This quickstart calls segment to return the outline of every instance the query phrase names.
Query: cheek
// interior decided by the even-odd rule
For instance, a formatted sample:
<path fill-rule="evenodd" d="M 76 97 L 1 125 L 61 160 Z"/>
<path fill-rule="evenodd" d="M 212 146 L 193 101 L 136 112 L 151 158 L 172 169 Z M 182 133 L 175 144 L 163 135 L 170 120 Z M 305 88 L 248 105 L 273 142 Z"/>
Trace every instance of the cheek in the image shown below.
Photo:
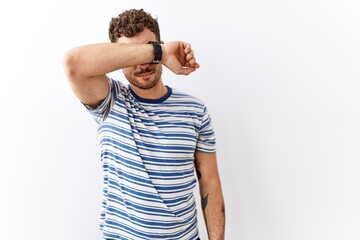
<path fill-rule="evenodd" d="M 162 66 L 160 63 L 158 67 L 157 66 L 157 71 L 158 75 L 162 75 Z"/>
<path fill-rule="evenodd" d="M 127 76 L 131 76 L 131 75 L 133 71 L 131 68 L 126 68 L 122 69 L 124 75 Z"/>

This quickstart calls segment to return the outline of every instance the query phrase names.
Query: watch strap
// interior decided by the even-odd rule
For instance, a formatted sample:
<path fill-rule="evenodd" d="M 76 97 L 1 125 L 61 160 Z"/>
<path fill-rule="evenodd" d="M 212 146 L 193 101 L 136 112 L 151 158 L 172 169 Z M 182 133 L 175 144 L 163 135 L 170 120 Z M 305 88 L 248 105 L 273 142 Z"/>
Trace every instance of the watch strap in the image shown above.
<path fill-rule="evenodd" d="M 157 42 L 155 41 L 149 41 L 148 44 L 151 44 L 153 47 L 154 58 L 152 62 L 154 64 L 159 64 L 161 62 L 162 56 L 162 49 L 161 45 Z"/>

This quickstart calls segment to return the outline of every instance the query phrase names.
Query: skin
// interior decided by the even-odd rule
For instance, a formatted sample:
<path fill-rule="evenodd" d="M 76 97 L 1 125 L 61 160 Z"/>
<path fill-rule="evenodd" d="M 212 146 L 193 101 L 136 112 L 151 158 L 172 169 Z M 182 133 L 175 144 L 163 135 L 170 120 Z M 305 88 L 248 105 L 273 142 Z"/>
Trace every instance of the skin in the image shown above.
<path fill-rule="evenodd" d="M 199 187 L 201 198 L 201 203 L 203 214 L 205 221 L 208 235 L 209 239 L 214 240 L 223 240 L 225 237 L 225 206 L 221 187 L 221 183 L 217 163 L 216 153 L 207 153 L 199 151 L 195 151 L 195 166 L 198 178 L 199 183 Z"/>
<path fill-rule="evenodd" d="M 165 43 L 161 42 L 163 54 L 161 64 L 149 64 L 153 59 L 153 47 L 147 42 L 156 40 L 155 34 L 146 28 L 144 31 L 132 37 L 120 37 L 116 43 L 106 43 L 92 44 L 78 47 L 70 50 L 64 55 L 63 62 L 64 70 L 70 85 L 74 93 L 80 101 L 92 108 L 96 108 L 107 95 L 109 91 L 109 86 L 106 74 L 121 69 L 128 80 L 132 89 L 138 96 L 148 99 L 157 99 L 163 96 L 167 93 L 167 89 L 164 85 L 162 79 L 162 67 L 164 66 L 176 74 L 187 75 L 193 72 L 201 66 L 196 61 L 195 56 L 190 44 L 182 41 L 176 41 Z M 225 209 L 216 157 L 216 153 L 207 153 L 195 151 L 195 166 L 198 177 L 203 211 L 209 238 L 215 240 L 224 239 L 225 223 Z"/>
<path fill-rule="evenodd" d="M 155 99 L 159 98 L 163 96 L 167 93 L 167 89 L 164 85 L 161 77 L 162 71 L 162 64 L 151 64 L 147 63 L 124 68 L 122 70 L 125 76 L 129 82 L 132 89 L 138 96 L 149 99 Z M 117 43 L 126 44 L 131 44 L 148 43 L 150 40 L 155 41 L 155 34 L 146 28 L 143 33 L 133 37 L 122 37 L 117 40 Z"/>
<path fill-rule="evenodd" d="M 64 69 L 74 94 L 78 97 L 80 101 L 89 106 L 95 108 L 108 94 L 109 88 L 106 74 L 119 69 L 123 69 L 125 76 L 133 76 L 135 80 L 145 84 L 146 82 L 153 81 L 163 64 L 175 74 L 188 75 L 201 66 L 196 62 L 193 51 L 190 44 L 185 42 L 177 41 L 162 44 L 163 55 L 162 64 L 149 64 L 153 59 L 153 47 L 147 43 L 151 40 L 156 41 L 154 33 L 147 29 L 144 31 L 132 37 L 120 37 L 116 43 L 103 43 L 87 45 L 69 50 L 64 56 L 63 63 Z M 141 89 L 130 84 L 136 94 L 143 98 L 155 99 L 164 95 L 164 86 L 160 76 L 159 83 L 152 88 L 148 89 Z M 149 65 L 155 72 L 147 76 L 135 76 L 140 70 L 145 68 Z"/>

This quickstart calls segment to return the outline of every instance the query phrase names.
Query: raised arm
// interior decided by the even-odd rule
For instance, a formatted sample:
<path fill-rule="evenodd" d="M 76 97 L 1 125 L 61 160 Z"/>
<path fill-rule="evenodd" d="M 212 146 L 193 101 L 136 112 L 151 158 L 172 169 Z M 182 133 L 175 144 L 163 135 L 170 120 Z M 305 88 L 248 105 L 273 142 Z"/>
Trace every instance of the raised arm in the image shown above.
<path fill-rule="evenodd" d="M 223 240 L 225 236 L 225 207 L 219 174 L 217 165 L 216 154 L 214 153 L 207 153 L 199 151 L 196 151 L 195 156 L 195 166 L 199 182 L 200 191 L 201 199 L 201 204 L 206 225 L 209 239 L 212 240 Z"/>
<path fill-rule="evenodd" d="M 106 96 L 109 90 L 109 87 L 106 74 L 113 71 L 127 67 L 151 62 L 153 57 L 152 46 L 148 44 L 131 44 L 109 43 L 86 45 L 69 50 L 64 56 L 63 63 L 65 71 L 71 87 L 74 93 L 79 99 L 82 102 L 92 107 L 96 107 Z"/>
<path fill-rule="evenodd" d="M 64 69 L 73 91 L 80 100 L 91 107 L 96 107 L 106 96 L 109 90 L 106 74 L 116 70 L 137 65 L 150 63 L 154 59 L 153 50 L 153 46 L 149 44 L 99 43 L 79 47 L 69 50 L 64 56 L 63 61 Z M 194 54 L 190 44 L 178 41 L 162 44 L 163 57 L 161 63 L 173 72 L 177 74 L 188 74 L 194 71 L 200 66 L 195 60 Z"/>

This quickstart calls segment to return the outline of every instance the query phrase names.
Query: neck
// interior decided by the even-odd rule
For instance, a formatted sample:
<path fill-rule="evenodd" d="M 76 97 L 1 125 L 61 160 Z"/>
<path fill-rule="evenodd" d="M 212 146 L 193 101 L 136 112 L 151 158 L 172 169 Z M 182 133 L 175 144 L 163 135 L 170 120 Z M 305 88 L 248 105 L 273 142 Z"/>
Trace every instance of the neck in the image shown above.
<path fill-rule="evenodd" d="M 130 84 L 131 89 L 140 97 L 146 99 L 158 99 L 166 95 L 166 94 L 168 90 L 160 80 L 157 85 L 150 89 L 142 89 L 137 87 L 132 84 Z"/>

